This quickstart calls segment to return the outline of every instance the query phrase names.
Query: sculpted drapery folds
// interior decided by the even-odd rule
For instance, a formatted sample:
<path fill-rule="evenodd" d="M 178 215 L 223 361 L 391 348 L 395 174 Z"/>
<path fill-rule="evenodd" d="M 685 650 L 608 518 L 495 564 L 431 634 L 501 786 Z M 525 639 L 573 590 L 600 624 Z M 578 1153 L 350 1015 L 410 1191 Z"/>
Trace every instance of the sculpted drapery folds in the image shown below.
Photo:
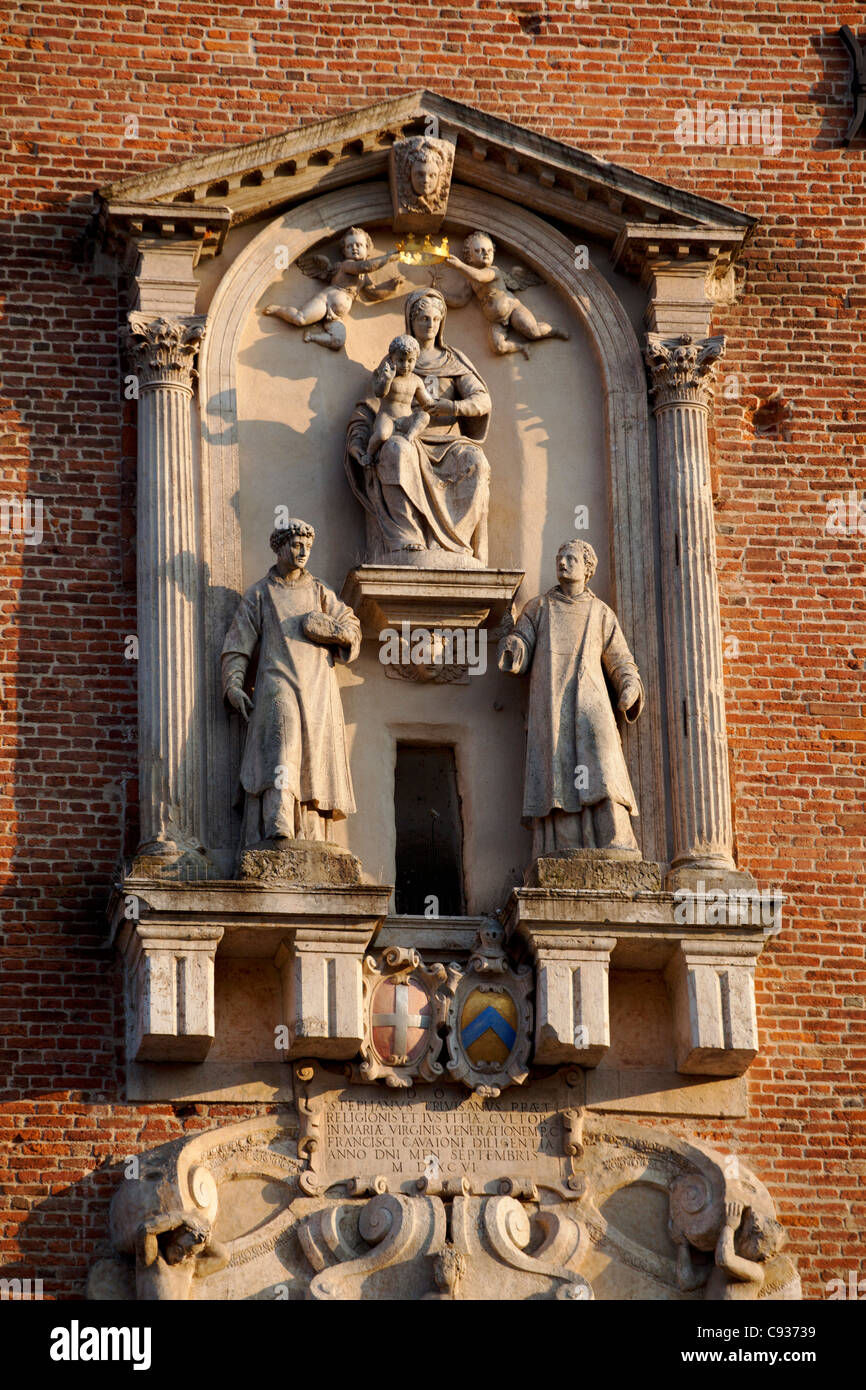
<path fill-rule="evenodd" d="M 357 404 L 348 424 L 345 463 L 351 488 L 368 514 L 368 563 L 390 559 L 412 564 L 412 554 L 440 550 L 449 552 L 442 562 L 453 563 L 456 556 L 465 557 L 462 564 L 483 565 L 487 563 L 487 521 L 490 468 L 481 444 L 486 437 L 492 402 L 486 385 L 467 356 L 447 345 L 443 336 L 447 309 L 442 295 L 434 289 L 416 291 L 408 296 L 405 305 L 406 332 L 418 340 L 421 349 L 414 368 L 434 402 L 429 406 L 430 424 L 414 439 L 395 433 L 383 443 L 371 464 L 367 465 L 370 438 L 379 403 L 374 393 Z"/>
<path fill-rule="evenodd" d="M 325 585 L 305 571 L 315 531 L 306 522 L 291 520 L 269 538 L 278 563 L 244 594 L 222 648 L 223 697 L 248 723 L 240 780 L 246 796 L 242 842 L 245 846 L 275 838 L 328 840 L 331 820 L 344 818 L 355 810 L 335 663 L 353 661 L 361 649 L 361 627 L 354 613 Z M 247 669 L 257 647 L 260 651 L 253 701 L 244 689 Z"/>
<path fill-rule="evenodd" d="M 591 545 L 578 540 L 562 546 L 557 556 L 558 586 L 528 603 L 501 648 L 500 669 L 512 675 L 531 674 L 523 805 L 523 821 L 533 829 L 533 857 L 579 849 L 598 849 L 640 856 L 629 818 L 638 814 L 607 683 L 614 689 L 618 708 L 629 721 L 636 719 L 642 709 L 644 692 L 639 673 L 613 611 L 584 586 L 598 563 Z"/>

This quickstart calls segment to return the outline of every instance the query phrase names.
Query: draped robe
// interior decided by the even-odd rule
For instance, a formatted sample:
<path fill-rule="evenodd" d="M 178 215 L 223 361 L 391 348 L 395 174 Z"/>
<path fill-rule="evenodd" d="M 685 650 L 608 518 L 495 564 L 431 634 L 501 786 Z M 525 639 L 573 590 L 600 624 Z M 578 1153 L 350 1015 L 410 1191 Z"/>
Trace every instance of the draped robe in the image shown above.
<path fill-rule="evenodd" d="M 638 682 L 642 694 L 625 716 L 631 721 L 639 715 L 643 702 L 643 689 L 635 663 L 613 611 L 588 590 L 571 598 L 557 586 L 526 604 L 513 630 L 525 647 L 527 663 L 531 663 L 523 810 L 524 821 L 529 824 L 556 811 L 576 813 L 606 800 L 624 806 L 633 817 L 638 812 L 605 675 L 619 697 L 628 682 Z M 578 768 L 586 769 L 578 778 Z"/>
<path fill-rule="evenodd" d="M 292 836 L 303 822 L 310 826 L 310 816 L 298 817 L 299 806 L 330 819 L 343 819 L 355 809 L 335 662 L 353 661 L 360 651 L 361 631 L 357 617 L 325 584 L 305 572 L 296 580 L 282 579 L 275 566 L 247 591 L 240 603 L 222 649 L 223 691 L 242 682 L 257 645 L 260 653 L 254 693 L 254 707 L 247 727 L 240 779 L 248 801 L 279 791 L 279 798 L 270 797 L 270 811 L 247 805 L 247 821 L 255 820 L 250 811 L 259 813 L 259 829 L 252 838 L 271 838 L 264 831 Z M 302 619 L 313 610 L 334 618 L 352 645 L 348 648 L 317 644 L 303 635 Z"/>

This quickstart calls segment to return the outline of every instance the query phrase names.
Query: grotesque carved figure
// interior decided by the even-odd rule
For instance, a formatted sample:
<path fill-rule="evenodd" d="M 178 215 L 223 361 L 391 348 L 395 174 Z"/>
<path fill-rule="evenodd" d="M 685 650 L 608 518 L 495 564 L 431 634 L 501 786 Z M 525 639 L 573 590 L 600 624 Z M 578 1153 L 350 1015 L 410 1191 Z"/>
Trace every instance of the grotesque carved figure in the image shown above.
<path fill-rule="evenodd" d="M 195 1214 L 178 1212 L 158 1215 L 145 1220 L 137 1230 L 135 1244 L 137 1297 L 139 1301 L 170 1300 L 180 1301 L 189 1299 L 192 1279 L 205 1277 L 225 1267 L 229 1257 L 226 1247 L 210 1239 L 210 1223 Z"/>
<path fill-rule="evenodd" d="M 465 261 L 451 254 L 445 261 L 463 276 L 466 282 L 463 294 L 449 294 L 448 301 L 452 307 L 461 307 L 474 294 L 489 325 L 490 346 L 501 356 L 521 351 L 528 358 L 529 350 L 524 342 L 516 342 L 509 335 L 509 327 L 531 342 L 547 338 L 569 339 L 570 334 L 565 330 L 536 319 L 532 312 L 516 298 L 513 292 L 541 283 L 535 273 L 515 266 L 509 273 L 495 266 L 495 243 L 485 232 L 477 231 L 465 239 L 464 246 Z"/>
<path fill-rule="evenodd" d="M 701 1176 L 689 1175 L 677 1179 L 671 1187 L 669 1232 L 677 1248 L 677 1281 L 683 1292 L 705 1287 L 705 1299 L 712 1301 L 752 1300 L 762 1297 L 793 1299 L 799 1298 L 799 1285 L 792 1264 L 779 1254 L 786 1236 L 775 1216 L 769 1196 L 753 1184 L 728 1183 L 723 1194 L 712 1192 L 709 1184 Z M 693 1250 L 714 1259 L 693 1259 Z"/>
<path fill-rule="evenodd" d="M 346 232 L 341 243 L 342 257 L 334 263 L 325 254 L 317 253 L 300 256 L 297 261 L 298 268 L 309 277 L 324 281 L 328 286 L 297 308 L 270 304 L 261 311 L 264 315 L 277 317 L 294 326 L 305 327 L 304 342 L 316 342 L 337 352 L 344 347 L 346 340 L 346 321 L 358 296 L 368 303 L 378 302 L 400 292 L 405 283 L 401 275 L 376 286 L 369 274 L 398 258 L 397 251 L 374 257 L 372 240 L 365 230 L 353 227 Z"/>
<path fill-rule="evenodd" d="M 252 586 L 242 599 L 222 649 L 223 697 L 248 724 L 240 779 L 246 797 L 242 843 L 246 845 L 281 839 L 329 840 L 332 820 L 344 818 L 355 810 L 335 662 L 352 662 L 360 651 L 361 631 L 357 616 L 325 585 L 306 570 L 315 532 L 307 522 L 291 518 L 285 527 L 275 530 L 269 540 L 278 560 L 265 577 Z M 247 669 L 257 647 L 259 652 L 254 701 L 243 688 Z"/>
<path fill-rule="evenodd" d="M 578 540 L 561 545 L 557 555 L 557 586 L 526 605 L 513 629 L 502 641 L 498 668 L 511 675 L 531 674 L 524 789 L 523 819 L 533 832 L 533 857 L 593 848 L 624 859 L 641 857 L 629 819 L 638 813 L 605 676 L 614 689 L 618 708 L 629 722 L 638 717 L 645 698 L 640 676 L 615 616 L 586 586 L 598 563 L 590 543 Z"/>
<path fill-rule="evenodd" d="M 459 1299 L 460 1285 L 465 1276 L 467 1265 L 467 1255 L 449 1243 L 434 1258 L 434 1276 L 437 1287 L 436 1292 L 428 1292 L 423 1299 L 430 1301 L 455 1301 Z"/>
<path fill-rule="evenodd" d="M 196 1208 L 185 1204 L 179 1177 L 182 1160 L 182 1144 L 175 1142 L 147 1156 L 141 1177 L 123 1179 L 112 1201 L 110 1216 L 111 1236 L 116 1255 L 112 1261 L 101 1261 L 90 1277 L 89 1296 L 97 1298 L 125 1298 L 133 1295 L 140 1301 L 172 1300 L 181 1302 L 190 1298 L 193 1280 L 203 1278 L 224 1268 L 229 1260 L 229 1250 L 212 1236 L 218 1201 L 216 1184 L 209 1170 L 200 1167 L 190 1174 Z"/>

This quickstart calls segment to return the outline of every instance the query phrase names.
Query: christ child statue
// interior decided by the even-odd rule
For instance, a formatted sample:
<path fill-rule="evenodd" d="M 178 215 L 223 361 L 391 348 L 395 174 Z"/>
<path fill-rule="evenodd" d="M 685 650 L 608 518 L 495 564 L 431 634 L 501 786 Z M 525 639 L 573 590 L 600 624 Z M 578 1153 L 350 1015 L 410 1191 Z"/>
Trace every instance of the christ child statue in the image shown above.
<path fill-rule="evenodd" d="M 397 432 L 411 442 L 427 428 L 431 418 L 426 409 L 435 405 L 437 400 L 414 370 L 420 351 L 420 345 L 412 335 L 402 334 L 392 339 L 387 354 L 374 373 L 374 389 L 380 403 L 370 436 L 366 452 L 360 461 L 366 468 L 372 465 L 381 446 Z"/>

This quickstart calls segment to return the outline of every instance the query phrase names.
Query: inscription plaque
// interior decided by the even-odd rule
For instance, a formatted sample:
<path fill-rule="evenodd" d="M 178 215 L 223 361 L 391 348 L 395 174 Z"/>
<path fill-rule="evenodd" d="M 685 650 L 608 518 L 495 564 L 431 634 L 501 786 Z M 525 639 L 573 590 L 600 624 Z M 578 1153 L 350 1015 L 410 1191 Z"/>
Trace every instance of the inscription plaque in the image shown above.
<path fill-rule="evenodd" d="M 565 1188 L 573 1167 L 566 1149 L 566 1125 L 561 1112 L 574 1108 L 576 1096 L 563 1082 L 537 1083 L 521 1092 L 515 1088 L 495 1098 L 477 1096 L 458 1086 L 433 1084 L 389 1092 L 375 1086 L 353 1085 L 334 1086 L 334 1076 L 311 1066 L 301 1111 L 308 1116 L 307 1137 L 300 1140 L 299 1151 L 307 1153 L 318 1190 L 343 1182 L 383 1179 L 389 1191 L 437 1190 L 439 1183 L 456 1187 L 465 1178 L 465 1191 L 492 1192 L 507 1190 L 511 1184 Z"/>

